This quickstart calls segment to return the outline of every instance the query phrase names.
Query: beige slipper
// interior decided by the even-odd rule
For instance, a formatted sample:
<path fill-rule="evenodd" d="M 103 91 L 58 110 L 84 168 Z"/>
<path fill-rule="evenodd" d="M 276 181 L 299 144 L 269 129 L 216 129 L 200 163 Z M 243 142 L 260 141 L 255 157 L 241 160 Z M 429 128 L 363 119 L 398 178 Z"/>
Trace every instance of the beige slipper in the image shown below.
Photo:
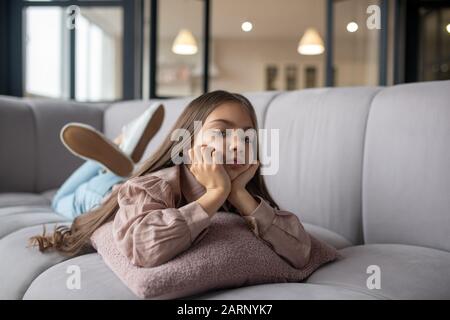
<path fill-rule="evenodd" d="M 88 125 L 81 123 L 72 122 L 72 123 L 67 124 L 61 129 L 60 136 L 61 140 L 67 149 L 75 155 L 86 160 L 93 160 L 99 163 L 118 176 L 127 177 L 133 172 L 134 166 L 133 162 L 130 157 L 121 151 L 117 145 L 112 142 L 105 136 L 94 128 Z"/>

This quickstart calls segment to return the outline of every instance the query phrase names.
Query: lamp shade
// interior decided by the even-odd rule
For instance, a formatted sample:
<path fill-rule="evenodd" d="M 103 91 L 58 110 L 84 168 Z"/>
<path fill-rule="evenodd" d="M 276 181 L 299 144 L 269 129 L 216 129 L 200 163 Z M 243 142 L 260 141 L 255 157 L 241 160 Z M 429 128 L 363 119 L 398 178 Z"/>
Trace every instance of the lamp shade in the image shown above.
<path fill-rule="evenodd" d="M 172 50 L 175 54 L 186 55 L 191 55 L 197 53 L 198 49 L 197 44 L 195 38 L 191 32 L 187 29 L 181 29 L 178 34 L 174 41 L 172 48 Z"/>
<path fill-rule="evenodd" d="M 300 41 L 298 45 L 297 52 L 303 55 L 316 55 L 320 54 L 324 52 L 324 44 L 322 39 L 316 29 L 312 28 L 308 28 L 305 32 Z"/>

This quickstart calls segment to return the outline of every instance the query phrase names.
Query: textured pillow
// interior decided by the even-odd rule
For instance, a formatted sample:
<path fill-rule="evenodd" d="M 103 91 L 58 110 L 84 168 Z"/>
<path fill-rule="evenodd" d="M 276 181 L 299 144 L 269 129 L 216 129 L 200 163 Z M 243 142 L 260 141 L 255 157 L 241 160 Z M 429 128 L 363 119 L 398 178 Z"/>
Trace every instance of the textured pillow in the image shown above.
<path fill-rule="evenodd" d="M 240 215 L 224 212 L 218 212 L 212 218 L 209 229 L 203 239 L 169 261 L 157 267 L 143 268 L 132 265 L 117 249 L 113 239 L 112 230 L 112 222 L 107 223 L 94 232 L 91 238 L 92 243 L 105 262 L 120 279 L 138 296 L 142 298 L 165 299 L 173 299 L 185 297 L 215 289 L 232 288 L 265 283 L 298 282 L 304 279 L 320 266 L 339 257 L 339 253 L 332 247 L 311 236 L 312 249 L 310 260 L 306 266 L 301 269 L 296 269 L 271 249 L 265 241 L 255 236 L 248 227 L 244 219 Z"/>

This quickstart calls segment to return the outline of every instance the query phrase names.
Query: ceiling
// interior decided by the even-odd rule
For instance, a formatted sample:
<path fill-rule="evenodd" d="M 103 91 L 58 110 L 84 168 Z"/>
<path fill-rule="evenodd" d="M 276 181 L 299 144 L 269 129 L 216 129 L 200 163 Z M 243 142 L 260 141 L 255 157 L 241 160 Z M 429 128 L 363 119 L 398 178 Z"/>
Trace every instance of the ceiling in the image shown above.
<path fill-rule="evenodd" d="M 325 30 L 325 0 L 211 0 L 211 8 L 212 36 L 216 38 L 246 38 L 250 36 L 254 38 L 299 38 L 308 27 L 315 27 L 322 35 Z M 197 35 L 201 35 L 202 25 L 202 11 L 203 5 L 201 0 L 162 0 L 159 5 L 159 33 L 161 37 L 174 37 L 182 26 L 186 26 Z M 241 31 L 241 25 L 245 20 L 253 23 L 253 30 L 248 33 Z"/>
<path fill-rule="evenodd" d="M 291 39 L 298 40 L 308 27 L 315 27 L 324 38 L 326 23 L 326 0 L 211 0 L 211 30 L 213 38 L 252 39 L 264 38 Z M 158 34 L 160 38 L 174 38 L 182 27 L 186 27 L 192 31 L 196 37 L 201 37 L 203 22 L 203 0 L 160 0 L 158 16 Z M 365 36 L 367 29 L 365 25 L 365 20 L 368 16 L 365 11 L 369 3 L 373 3 L 373 0 L 348 0 L 335 3 L 335 21 L 334 25 L 337 38 L 358 37 Z M 115 8 L 83 8 L 81 13 L 90 18 L 114 35 L 120 36 L 122 32 L 122 24 L 117 22 L 122 20 L 122 14 L 121 9 Z M 357 33 L 351 34 L 346 31 L 346 24 L 351 21 L 357 21 L 360 27 Z M 240 25 L 245 21 L 250 21 L 253 25 L 253 30 L 249 32 L 243 32 Z M 147 13 L 147 24 L 149 18 Z"/>

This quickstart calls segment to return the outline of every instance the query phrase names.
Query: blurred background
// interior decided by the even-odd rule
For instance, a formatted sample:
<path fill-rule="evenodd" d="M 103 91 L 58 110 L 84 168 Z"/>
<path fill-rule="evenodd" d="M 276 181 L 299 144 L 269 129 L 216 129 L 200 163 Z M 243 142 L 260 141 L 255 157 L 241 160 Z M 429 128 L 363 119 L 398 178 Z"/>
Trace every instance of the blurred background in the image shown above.
<path fill-rule="evenodd" d="M 2 0 L 0 4 L 0 94 L 9 95 L 72 99 L 80 101 L 108 101 L 190 96 L 217 89 L 239 92 L 278 90 L 295 90 L 312 87 L 386 85 L 408 82 L 450 79 L 450 1 L 416 0 L 137 0 L 62 0 L 44 1 Z"/>

